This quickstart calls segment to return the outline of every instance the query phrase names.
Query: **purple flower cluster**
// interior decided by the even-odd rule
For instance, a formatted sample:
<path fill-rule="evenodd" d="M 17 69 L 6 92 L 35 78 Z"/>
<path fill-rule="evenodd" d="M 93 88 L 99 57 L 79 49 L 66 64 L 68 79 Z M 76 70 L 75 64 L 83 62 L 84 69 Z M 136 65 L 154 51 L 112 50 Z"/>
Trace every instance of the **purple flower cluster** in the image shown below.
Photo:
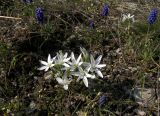
<path fill-rule="evenodd" d="M 93 20 L 91 20 L 90 22 L 90 26 L 93 30 L 95 28 L 95 24 Z"/>
<path fill-rule="evenodd" d="M 23 0 L 24 3 L 32 3 L 34 1 L 30 0 Z"/>
<path fill-rule="evenodd" d="M 42 8 L 38 7 L 38 9 L 37 7 L 35 12 L 36 18 L 39 23 L 43 23 L 44 17 L 43 13 Z"/>
<path fill-rule="evenodd" d="M 105 5 L 102 10 L 100 14 L 102 16 L 107 16 L 109 12 L 109 6 L 107 5 Z M 95 24 L 94 21 L 90 21 L 90 26 L 93 30 L 95 28 Z"/>
<path fill-rule="evenodd" d="M 100 107 L 101 107 L 105 104 L 107 100 L 107 96 L 106 95 L 102 95 L 98 101 L 99 108 Z"/>
<path fill-rule="evenodd" d="M 156 21 L 158 13 L 158 10 L 156 8 L 152 9 L 152 10 L 148 17 L 147 22 L 151 25 Z"/>
<path fill-rule="evenodd" d="M 102 16 L 107 16 L 109 12 L 109 8 L 108 5 L 105 5 L 102 10 L 101 15 Z"/>

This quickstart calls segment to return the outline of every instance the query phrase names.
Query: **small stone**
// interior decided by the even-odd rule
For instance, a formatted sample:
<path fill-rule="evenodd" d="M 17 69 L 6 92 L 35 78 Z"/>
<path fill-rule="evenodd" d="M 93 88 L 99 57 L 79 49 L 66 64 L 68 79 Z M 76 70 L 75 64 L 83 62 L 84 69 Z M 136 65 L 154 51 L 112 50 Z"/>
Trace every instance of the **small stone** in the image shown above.
<path fill-rule="evenodd" d="M 34 102 L 35 101 L 32 101 L 29 106 L 30 106 L 31 109 L 34 109 L 36 105 Z"/>
<path fill-rule="evenodd" d="M 8 109 L 7 108 L 7 113 L 8 113 L 12 112 Z"/>
<path fill-rule="evenodd" d="M 137 110 L 137 114 L 141 116 L 145 116 L 147 114 L 143 111 L 139 110 Z"/>

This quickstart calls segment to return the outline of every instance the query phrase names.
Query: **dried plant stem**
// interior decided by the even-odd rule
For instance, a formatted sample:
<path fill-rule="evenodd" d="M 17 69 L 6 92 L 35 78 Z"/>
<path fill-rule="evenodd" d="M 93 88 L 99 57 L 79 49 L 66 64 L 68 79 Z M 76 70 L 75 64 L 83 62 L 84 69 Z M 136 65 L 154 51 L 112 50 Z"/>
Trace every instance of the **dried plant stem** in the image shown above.
<path fill-rule="evenodd" d="M 0 16 L 0 18 L 11 19 L 17 20 L 21 20 L 23 18 L 12 17 L 4 16 Z"/>
<path fill-rule="evenodd" d="M 158 70 L 158 76 L 157 81 L 158 81 L 157 84 L 157 93 L 158 99 L 157 97 L 158 107 L 158 111 L 157 115 L 160 116 L 160 106 L 159 105 L 160 101 L 158 100 L 160 100 L 159 93 L 159 79 L 158 78 L 160 78 L 159 75 L 160 77 L 159 73 L 160 75 L 159 68 Z"/>

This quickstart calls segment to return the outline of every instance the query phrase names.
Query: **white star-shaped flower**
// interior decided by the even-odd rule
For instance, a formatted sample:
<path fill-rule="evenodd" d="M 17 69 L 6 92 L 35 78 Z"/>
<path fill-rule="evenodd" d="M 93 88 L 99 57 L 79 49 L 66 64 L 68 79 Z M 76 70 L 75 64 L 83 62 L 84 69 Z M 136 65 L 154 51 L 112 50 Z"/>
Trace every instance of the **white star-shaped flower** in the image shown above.
<path fill-rule="evenodd" d="M 91 63 L 89 65 L 88 63 L 87 70 L 92 72 L 96 72 L 98 76 L 101 76 L 99 77 L 103 78 L 103 76 L 100 70 L 98 70 L 106 66 L 106 64 L 100 64 L 101 58 L 102 60 L 102 55 L 100 55 L 95 61 L 92 55 L 90 55 L 90 59 Z"/>
<path fill-rule="evenodd" d="M 86 87 L 88 87 L 88 79 L 86 78 L 89 78 L 94 79 L 95 77 L 95 75 L 88 74 L 88 71 L 87 70 L 83 70 L 80 66 L 79 68 L 79 72 L 73 72 L 73 75 L 78 76 L 77 82 L 78 81 L 81 79 L 82 79 Z"/>
<path fill-rule="evenodd" d="M 124 13 L 122 16 L 122 22 L 126 21 L 127 20 L 132 20 L 133 23 L 134 21 L 134 15 L 131 15 L 130 13 L 126 15 Z"/>
<path fill-rule="evenodd" d="M 63 85 L 63 88 L 66 90 L 68 90 L 68 85 L 70 84 L 71 80 L 68 79 L 66 73 L 65 73 L 62 78 L 58 77 L 56 78 L 57 82 L 61 85 Z"/>
<path fill-rule="evenodd" d="M 68 58 L 67 59 L 68 53 L 65 53 L 64 56 L 62 52 L 58 52 L 60 53 L 57 53 L 57 60 L 55 60 L 55 64 L 57 64 L 62 65 L 66 67 L 70 67 L 68 63 L 70 59 L 70 57 Z"/>
<path fill-rule="evenodd" d="M 73 51 L 71 54 L 71 62 L 69 62 L 70 66 L 70 70 L 73 71 L 78 67 L 82 65 L 83 62 L 79 61 L 81 60 L 81 53 L 77 59 L 76 61 Z"/>
<path fill-rule="evenodd" d="M 42 65 L 39 69 L 38 67 L 38 70 L 43 70 L 48 71 L 48 69 L 53 67 L 54 66 L 53 61 L 54 61 L 56 57 L 55 56 L 52 60 L 50 55 L 49 53 L 47 61 L 48 62 L 40 60 L 40 62 L 43 66 Z"/>

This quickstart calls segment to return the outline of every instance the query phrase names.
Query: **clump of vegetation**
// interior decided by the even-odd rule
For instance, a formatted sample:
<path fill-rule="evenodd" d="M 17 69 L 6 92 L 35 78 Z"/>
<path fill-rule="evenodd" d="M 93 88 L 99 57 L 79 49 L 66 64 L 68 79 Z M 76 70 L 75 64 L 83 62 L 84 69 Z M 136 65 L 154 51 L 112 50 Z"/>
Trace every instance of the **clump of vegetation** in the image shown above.
<path fill-rule="evenodd" d="M 160 66 L 160 35 L 159 31 L 160 23 L 159 9 L 158 5 L 160 1 L 156 0 L 145 1 L 139 0 L 138 1 L 112 0 L 93 1 L 89 0 L 79 0 L 75 1 L 71 0 L 54 0 L 56 1 L 32 0 L 12 1 L 0 0 L 0 7 L 0 73 L 0 115 L 76 115 L 80 116 L 93 115 L 139 115 L 143 116 L 148 115 L 159 115 L 160 97 L 160 93 L 159 84 L 160 74 L 159 70 Z M 97 77 L 104 77 L 102 78 L 95 78 Z M 56 57 L 52 58 L 51 55 Z M 40 68 L 40 62 L 42 65 Z"/>

